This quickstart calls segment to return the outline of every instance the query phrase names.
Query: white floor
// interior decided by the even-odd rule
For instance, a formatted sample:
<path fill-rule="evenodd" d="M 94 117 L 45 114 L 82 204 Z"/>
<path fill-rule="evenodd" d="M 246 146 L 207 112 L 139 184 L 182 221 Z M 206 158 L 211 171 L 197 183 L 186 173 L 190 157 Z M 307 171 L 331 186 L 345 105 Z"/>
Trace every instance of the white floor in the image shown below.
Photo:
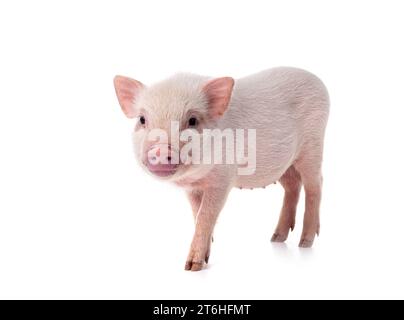
<path fill-rule="evenodd" d="M 107 163 L 99 163 L 86 171 L 48 174 L 41 170 L 35 173 L 35 177 L 42 180 L 42 185 L 27 181 L 26 186 L 17 186 L 25 198 L 9 193 L 2 202 L 10 210 L 2 212 L 2 222 L 0 226 L 0 298 L 211 298 L 403 298 L 404 277 L 402 271 L 404 266 L 402 229 L 403 217 L 397 209 L 397 193 L 386 194 L 386 183 L 364 184 L 357 190 L 356 180 L 348 181 L 341 187 L 332 187 L 345 178 L 328 165 L 325 182 L 321 234 L 312 250 L 297 249 L 301 220 L 285 245 L 272 245 L 269 240 L 276 221 L 282 198 L 282 191 L 279 183 L 266 189 L 233 191 L 218 223 L 209 268 L 199 273 L 184 272 L 183 268 L 192 231 L 192 220 L 190 210 L 181 190 L 156 182 L 136 169 L 127 173 L 118 163 L 106 168 Z M 69 188 L 54 183 L 58 179 Z M 299 218 L 303 215 L 300 207 Z"/>

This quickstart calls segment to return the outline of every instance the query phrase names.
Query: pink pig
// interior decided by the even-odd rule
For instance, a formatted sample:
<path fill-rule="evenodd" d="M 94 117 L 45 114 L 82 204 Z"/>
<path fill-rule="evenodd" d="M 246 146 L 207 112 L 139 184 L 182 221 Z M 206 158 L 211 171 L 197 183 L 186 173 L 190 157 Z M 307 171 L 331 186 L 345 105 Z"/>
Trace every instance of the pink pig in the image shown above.
<path fill-rule="evenodd" d="M 149 87 L 136 80 L 116 75 L 114 81 L 115 89 L 121 108 L 128 118 L 137 118 L 133 136 L 136 156 L 140 164 L 150 173 L 158 177 L 175 183 L 185 188 L 195 219 L 195 232 L 185 266 L 186 270 L 199 271 L 208 262 L 214 227 L 218 216 L 232 187 L 247 188 L 260 188 L 278 181 L 286 190 L 278 224 L 270 241 L 282 242 L 287 239 L 289 231 L 294 229 L 297 204 L 302 184 L 305 190 L 305 208 L 303 229 L 299 247 L 311 247 L 320 227 L 319 213 L 322 185 L 322 175 L 321 170 L 324 135 L 329 112 L 329 98 L 326 88 L 316 76 L 304 70 L 287 67 L 280 67 L 271 69 L 237 80 L 227 77 L 213 79 L 208 77 L 190 74 L 179 74 Z M 247 174 L 239 174 L 240 163 L 189 163 L 182 158 L 178 161 L 180 151 L 185 142 L 174 136 L 172 122 L 176 120 L 180 132 L 190 129 L 202 136 L 205 129 L 255 129 L 254 152 L 254 170 Z M 167 139 L 157 141 L 150 138 L 150 133 L 157 128 L 167 131 Z M 248 149 L 248 142 L 246 137 L 244 150 Z"/>

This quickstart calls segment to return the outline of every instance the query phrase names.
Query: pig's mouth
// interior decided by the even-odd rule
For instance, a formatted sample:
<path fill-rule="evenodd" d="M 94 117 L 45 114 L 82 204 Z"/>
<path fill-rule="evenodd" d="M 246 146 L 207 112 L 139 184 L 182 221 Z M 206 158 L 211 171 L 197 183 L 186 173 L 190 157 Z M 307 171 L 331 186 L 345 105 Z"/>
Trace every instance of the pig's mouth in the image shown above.
<path fill-rule="evenodd" d="M 146 166 L 151 173 L 159 177 L 168 177 L 173 175 L 177 172 L 178 166 L 178 164 L 153 164 L 147 163 Z"/>
<path fill-rule="evenodd" d="M 179 160 L 179 152 L 174 151 L 170 144 L 156 144 L 149 147 L 147 152 L 145 153 L 145 157 L 143 161 L 144 166 L 148 169 L 149 172 L 156 176 L 161 177 L 169 177 L 174 175 L 178 170 L 180 161 Z"/>

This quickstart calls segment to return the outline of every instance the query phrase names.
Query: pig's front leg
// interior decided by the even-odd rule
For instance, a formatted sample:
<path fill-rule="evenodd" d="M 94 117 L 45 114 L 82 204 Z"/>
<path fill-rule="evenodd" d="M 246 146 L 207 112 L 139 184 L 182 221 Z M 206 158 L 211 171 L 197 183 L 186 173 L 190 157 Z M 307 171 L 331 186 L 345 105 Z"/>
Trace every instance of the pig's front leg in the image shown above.
<path fill-rule="evenodd" d="M 195 223 L 196 223 L 196 218 L 202 202 L 203 192 L 202 190 L 195 189 L 193 190 L 187 190 L 187 196 L 190 203 Z"/>
<path fill-rule="evenodd" d="M 221 188 L 211 188 L 204 190 L 200 207 L 196 218 L 195 231 L 190 250 L 185 267 L 185 270 L 198 271 L 202 269 L 205 262 L 207 263 L 209 259 L 211 242 L 213 231 L 218 215 L 223 207 L 230 189 L 228 186 Z"/>

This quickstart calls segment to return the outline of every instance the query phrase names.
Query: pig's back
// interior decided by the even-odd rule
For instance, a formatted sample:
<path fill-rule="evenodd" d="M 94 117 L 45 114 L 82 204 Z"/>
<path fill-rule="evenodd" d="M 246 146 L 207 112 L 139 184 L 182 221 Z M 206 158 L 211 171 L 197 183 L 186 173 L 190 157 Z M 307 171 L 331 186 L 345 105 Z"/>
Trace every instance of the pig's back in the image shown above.
<path fill-rule="evenodd" d="M 236 81 L 230 105 L 221 122 L 221 128 L 231 127 L 230 128 L 256 129 L 256 136 L 257 160 L 255 174 L 250 176 L 238 176 L 236 185 L 240 187 L 261 187 L 277 181 L 298 156 L 306 141 L 316 139 L 322 142 L 328 114 L 329 103 L 327 90 L 321 81 L 314 75 L 304 70 L 287 67 L 280 67 L 271 69 L 240 79 Z"/>

